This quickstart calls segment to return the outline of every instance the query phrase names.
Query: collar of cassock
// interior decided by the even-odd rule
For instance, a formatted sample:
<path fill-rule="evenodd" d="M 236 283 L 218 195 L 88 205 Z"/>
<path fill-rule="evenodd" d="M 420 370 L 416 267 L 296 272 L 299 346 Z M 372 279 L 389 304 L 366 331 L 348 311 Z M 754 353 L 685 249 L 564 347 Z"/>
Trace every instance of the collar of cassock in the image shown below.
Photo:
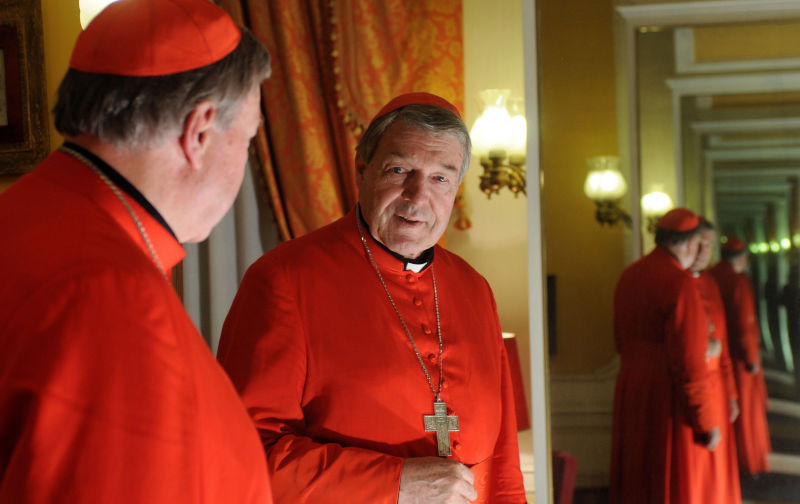
<path fill-rule="evenodd" d="M 64 146 L 76 151 L 88 159 L 105 175 L 122 191 L 133 199 L 168 232 L 177 242 L 177 237 L 164 218 L 136 187 L 133 186 L 128 180 L 102 159 L 90 151 L 82 147 L 71 142 L 64 142 Z"/>
<path fill-rule="evenodd" d="M 144 228 L 164 270 L 165 275 L 169 276 L 169 270 L 181 261 L 185 255 L 185 251 L 164 219 L 148 200 L 131 184 L 99 157 L 72 143 L 64 143 L 65 150 L 59 150 L 50 155 L 54 157 L 51 162 L 44 162 L 40 172 L 42 176 L 67 189 L 88 199 L 111 218 L 148 256 L 152 256 L 142 234 L 130 212 L 134 212 Z M 126 200 L 130 208 L 126 208 L 120 200 L 95 171 L 85 164 L 89 163 L 115 184 L 121 197 Z"/>
<path fill-rule="evenodd" d="M 434 256 L 434 246 L 427 249 L 421 254 L 419 258 L 411 259 L 405 257 L 393 251 L 387 247 L 381 242 L 374 238 L 361 212 L 360 203 L 357 207 L 357 217 L 360 221 L 367 235 L 372 238 L 372 242 L 377 244 L 386 252 L 403 264 L 403 270 L 418 273 L 424 270 L 432 264 Z"/>

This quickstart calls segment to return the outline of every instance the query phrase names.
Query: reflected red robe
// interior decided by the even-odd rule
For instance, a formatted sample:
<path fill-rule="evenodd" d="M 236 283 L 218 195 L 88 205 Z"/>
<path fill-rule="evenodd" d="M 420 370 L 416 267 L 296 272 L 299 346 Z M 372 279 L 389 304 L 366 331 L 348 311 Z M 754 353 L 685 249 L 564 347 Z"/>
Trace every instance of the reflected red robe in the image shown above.
<path fill-rule="evenodd" d="M 423 415 L 433 414 L 433 395 L 410 343 L 360 242 L 354 210 L 349 215 L 315 232 L 283 244 L 265 254 L 247 271 L 223 328 L 218 357 L 239 390 L 261 434 L 266 452 L 276 503 L 349 503 L 396 504 L 403 458 L 437 455 L 435 434 L 424 430 Z M 365 231 L 386 283 L 415 340 L 434 383 L 438 382 L 439 368 L 432 281 L 434 267 L 438 292 L 443 342 L 444 380 L 442 398 L 459 420 L 460 431 L 450 433 L 454 459 L 470 466 L 474 474 L 479 503 L 525 503 L 518 451 L 512 387 L 493 296 L 486 280 L 458 257 L 437 246 L 433 265 L 418 273 L 403 270 L 403 264 L 380 247 Z"/>
<path fill-rule="evenodd" d="M 610 490 L 610 503 L 647 503 L 704 504 L 702 488 L 705 483 L 695 469 L 695 460 L 707 450 L 695 441 L 695 436 L 710 431 L 717 421 L 712 399 L 712 383 L 705 359 L 707 341 L 708 327 L 707 318 L 694 280 L 665 249 L 657 249 L 628 267 L 622 274 L 616 288 L 614 318 L 615 341 L 621 364 L 615 389 Z"/>
<path fill-rule="evenodd" d="M 0 503 L 271 503 L 265 463 L 256 432 L 236 392 L 187 315 L 169 282 L 151 259 L 127 210 L 95 173 L 68 155 L 57 151 L 0 196 L 0 315 Z M 185 253 L 173 236 L 132 198 L 128 199 L 148 233 L 164 267 L 173 267 Z"/>
<path fill-rule="evenodd" d="M 707 363 L 711 374 L 712 403 L 714 407 L 714 422 L 720 429 L 721 441 L 714 451 L 701 450 L 694 462 L 699 478 L 706 483 L 700 489 L 702 497 L 701 501 L 710 504 L 733 504 L 741 502 L 741 496 L 735 434 L 730 418 L 731 413 L 730 404 L 731 399 L 738 400 L 736 386 L 729 353 L 724 305 L 715 280 L 709 273 L 704 272 L 695 277 L 695 282 L 702 299 L 704 308 L 710 325 L 708 332 L 697 336 L 708 339 L 711 335 L 722 342 L 722 350 L 719 356 L 709 359 Z"/>
<path fill-rule="evenodd" d="M 760 362 L 760 335 L 752 286 L 748 277 L 744 274 L 737 274 L 727 261 L 721 261 L 710 270 L 719 286 L 725 306 L 732 361 L 738 389 L 741 413 L 735 424 L 739 459 L 742 471 L 751 474 L 769 472 L 768 454 L 772 451 L 766 415 L 767 397 L 763 369 L 753 375 L 746 370 L 748 363 Z"/>

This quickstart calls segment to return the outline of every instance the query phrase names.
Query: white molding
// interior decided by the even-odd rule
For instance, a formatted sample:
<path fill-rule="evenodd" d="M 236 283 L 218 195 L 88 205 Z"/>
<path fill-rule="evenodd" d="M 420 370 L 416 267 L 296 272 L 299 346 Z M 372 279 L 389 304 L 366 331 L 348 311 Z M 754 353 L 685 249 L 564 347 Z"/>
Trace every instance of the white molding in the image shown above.
<path fill-rule="evenodd" d="M 677 74 L 689 72 L 695 63 L 694 29 L 689 27 L 682 28 L 675 28 L 673 34 L 675 62 L 675 71 Z"/>
<path fill-rule="evenodd" d="M 667 86 L 680 97 L 701 95 L 759 93 L 794 91 L 800 90 L 800 72 L 765 72 L 759 73 L 736 75 L 678 77 L 666 80 Z"/>
<path fill-rule="evenodd" d="M 609 469 L 613 415 L 613 399 L 617 373 L 619 368 L 619 357 L 615 356 L 611 361 L 593 373 L 580 375 L 552 375 L 550 383 L 553 442 L 554 449 L 565 450 L 575 457 L 579 467 L 576 485 L 580 487 L 607 486 L 609 479 Z"/>
<path fill-rule="evenodd" d="M 707 143 L 710 148 L 730 149 L 743 148 L 760 148 L 765 149 L 777 147 L 800 146 L 800 137 L 792 138 L 788 137 L 784 138 L 739 139 L 735 140 L 724 139 L 719 135 L 709 135 L 707 138 Z"/>
<path fill-rule="evenodd" d="M 529 129 L 527 148 L 528 171 L 530 183 L 527 192 L 528 281 L 528 303 L 531 379 L 531 412 L 532 438 L 535 470 L 533 475 L 536 503 L 549 504 L 553 501 L 550 432 L 549 400 L 545 300 L 545 261 L 543 249 L 542 202 L 539 161 L 540 157 L 539 128 L 538 92 L 540 79 L 537 58 L 537 37 L 536 0 L 522 0 L 523 52 L 526 115 Z"/>
<path fill-rule="evenodd" d="M 800 406 L 797 402 L 778 399 L 769 398 L 767 402 L 767 411 L 774 413 L 792 417 L 800 419 Z M 791 384 L 795 383 L 792 379 Z"/>
<path fill-rule="evenodd" d="M 795 69 L 800 68 L 800 58 L 795 57 L 743 60 L 724 60 L 701 62 L 697 62 L 695 58 L 695 29 L 691 27 L 683 27 L 674 29 L 674 44 L 675 70 L 677 74 L 696 73 L 716 73 L 787 69 Z"/>
<path fill-rule="evenodd" d="M 791 17 L 800 17 L 800 1 L 796 0 L 722 0 L 718 1 L 706 1 L 628 6 L 619 6 L 615 8 L 629 25 L 636 28 L 651 25 L 666 26 L 695 25 L 737 22 L 781 21 Z"/>
<path fill-rule="evenodd" d="M 638 201 L 640 194 L 638 108 L 636 50 L 635 43 L 637 30 L 644 26 L 693 26 L 706 24 L 781 21 L 794 17 L 800 19 L 800 0 L 722 0 L 718 1 L 687 2 L 629 6 L 617 6 L 615 21 L 615 61 L 617 72 L 618 135 L 620 148 L 620 159 L 629 159 L 631 193 L 633 217 L 631 253 L 634 260 L 641 256 L 641 224 Z M 685 205 L 685 199 L 679 97 L 673 93 L 673 112 L 677 192 L 675 200 L 677 205 Z M 704 185 L 700 195 L 702 208 L 708 207 L 706 194 L 711 188 Z"/>
<path fill-rule="evenodd" d="M 690 127 L 699 133 L 732 133 L 739 132 L 760 131 L 764 132 L 768 131 L 772 132 L 800 130 L 800 117 L 782 117 L 780 118 L 738 119 L 714 121 L 698 121 L 691 124 Z"/>
<path fill-rule="evenodd" d="M 770 467 L 770 472 L 775 473 L 794 475 L 800 475 L 800 456 L 780 453 L 771 453 L 767 456 Z"/>
<path fill-rule="evenodd" d="M 739 149 L 705 149 L 704 154 L 706 158 L 712 161 L 758 161 L 781 160 L 791 160 L 800 159 L 800 147 L 778 147 L 780 148 L 768 149 L 749 148 Z"/>

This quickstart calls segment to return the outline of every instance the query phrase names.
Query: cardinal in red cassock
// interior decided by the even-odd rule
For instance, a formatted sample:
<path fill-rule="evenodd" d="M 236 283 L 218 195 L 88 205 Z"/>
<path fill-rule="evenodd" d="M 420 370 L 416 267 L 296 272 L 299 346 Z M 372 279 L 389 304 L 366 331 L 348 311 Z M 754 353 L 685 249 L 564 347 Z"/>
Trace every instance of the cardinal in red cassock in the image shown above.
<path fill-rule="evenodd" d="M 739 459 L 742 471 L 752 475 L 770 471 L 767 455 L 772 451 L 766 415 L 767 396 L 760 356 L 760 334 L 755 309 L 755 304 L 752 285 L 745 272 L 748 265 L 748 252 L 745 242 L 731 235 L 722 247 L 722 260 L 709 271 L 717 282 L 724 302 L 730 345 L 730 350 L 738 391 L 741 412 L 735 425 Z"/>
<path fill-rule="evenodd" d="M 262 437 L 276 503 L 370 503 L 439 502 L 516 503 L 525 502 L 518 452 L 512 386 L 493 294 L 486 280 L 459 257 L 436 244 L 447 225 L 455 194 L 468 160 L 467 131 L 454 106 L 437 96 L 414 92 L 391 101 L 372 122 L 359 146 L 356 162 L 360 205 L 341 219 L 321 229 L 281 245 L 264 255 L 247 271 L 223 328 L 218 357 L 240 392 Z"/>
<path fill-rule="evenodd" d="M 254 503 L 272 503 L 266 466 L 256 430 L 234 388 L 188 316 L 169 279 L 169 272 L 185 255 L 180 242 L 202 240 L 226 211 L 239 187 L 235 174 L 243 172 L 249 138 L 258 126 L 258 85 L 269 71 L 269 57 L 251 35 L 241 31 L 227 14 L 207 0 L 122 0 L 105 9 L 78 38 L 56 107 L 56 125 L 68 141 L 0 196 L 0 402 L 0 503 L 57 503 Z M 223 84 L 230 109 L 229 129 L 213 121 L 221 107 L 214 91 Z M 233 59 L 250 62 L 226 82 L 220 71 Z M 181 98 L 169 104 L 152 96 L 155 91 Z M 211 144 L 227 159 L 225 163 L 212 163 Z M 143 118 L 136 106 L 150 111 Z"/>
<path fill-rule="evenodd" d="M 695 280 L 687 269 L 695 261 L 699 243 L 699 218 L 689 210 L 680 208 L 672 210 L 660 219 L 656 235 L 657 248 L 622 272 L 615 291 L 614 334 L 621 365 L 615 389 L 610 490 L 610 503 L 683 504 L 704 503 L 702 487 L 706 483 L 695 471 L 696 455 L 716 447 L 720 439 L 720 430 L 712 398 L 712 381 L 706 360 L 707 339 L 708 321 Z"/>

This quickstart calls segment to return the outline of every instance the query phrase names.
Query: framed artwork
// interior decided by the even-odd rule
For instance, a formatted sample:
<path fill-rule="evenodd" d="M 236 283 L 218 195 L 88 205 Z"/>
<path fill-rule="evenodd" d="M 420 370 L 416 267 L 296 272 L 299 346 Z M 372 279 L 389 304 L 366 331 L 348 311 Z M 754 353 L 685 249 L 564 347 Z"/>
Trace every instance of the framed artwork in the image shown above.
<path fill-rule="evenodd" d="M 47 155 L 49 148 L 49 141 L 41 9 L 40 1 L 20 0 L 4 0 L 0 5 L 0 175 L 14 175 L 29 171 Z"/>

